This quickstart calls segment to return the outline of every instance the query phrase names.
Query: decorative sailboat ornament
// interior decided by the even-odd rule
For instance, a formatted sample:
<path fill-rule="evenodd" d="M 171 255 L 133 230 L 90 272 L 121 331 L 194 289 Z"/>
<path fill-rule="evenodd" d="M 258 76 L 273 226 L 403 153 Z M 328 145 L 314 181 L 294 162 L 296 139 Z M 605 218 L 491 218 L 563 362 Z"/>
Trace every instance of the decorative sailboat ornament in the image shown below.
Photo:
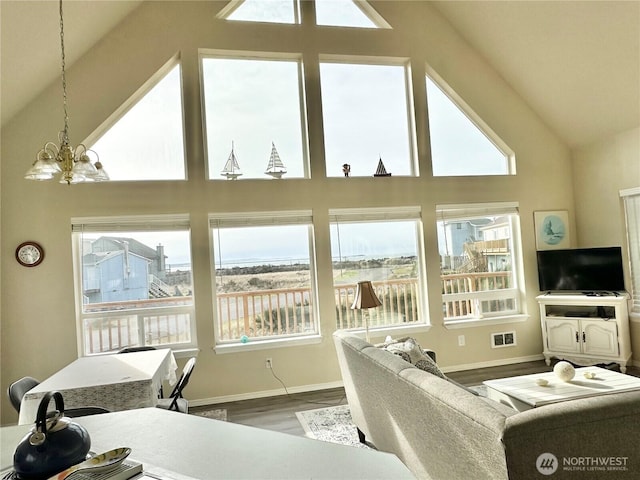
<path fill-rule="evenodd" d="M 374 177 L 380 177 L 391 176 L 391 173 L 387 173 L 387 172 L 383 163 L 380 156 L 376 172 L 374 173 Z"/>
<path fill-rule="evenodd" d="M 242 175 L 241 171 L 234 152 L 234 145 L 232 141 L 232 149 L 230 154 L 228 158 L 221 173 L 221 175 L 226 177 L 229 180 L 235 180 Z"/>
<path fill-rule="evenodd" d="M 272 147 L 269 162 L 265 174 L 272 176 L 273 178 L 280 179 L 287 171 L 285 166 L 281 160 L 279 155 L 276 149 L 274 142 L 272 142 Z"/>

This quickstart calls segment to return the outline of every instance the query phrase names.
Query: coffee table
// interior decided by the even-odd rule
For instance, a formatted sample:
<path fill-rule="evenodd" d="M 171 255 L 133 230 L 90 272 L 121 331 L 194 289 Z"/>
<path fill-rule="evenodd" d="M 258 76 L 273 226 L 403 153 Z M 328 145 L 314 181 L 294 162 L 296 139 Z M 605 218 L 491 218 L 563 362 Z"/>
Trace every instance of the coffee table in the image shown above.
<path fill-rule="evenodd" d="M 487 388 L 487 397 L 521 411 L 557 402 L 574 399 L 634 390 L 640 390 L 640 378 L 597 367 L 577 367 L 574 379 L 568 382 L 561 381 L 553 372 L 549 372 L 484 381 L 483 383 Z M 537 384 L 538 379 L 546 380 L 548 384 L 544 386 Z M 590 379 L 585 377 L 586 372 L 594 373 L 595 377 Z"/>

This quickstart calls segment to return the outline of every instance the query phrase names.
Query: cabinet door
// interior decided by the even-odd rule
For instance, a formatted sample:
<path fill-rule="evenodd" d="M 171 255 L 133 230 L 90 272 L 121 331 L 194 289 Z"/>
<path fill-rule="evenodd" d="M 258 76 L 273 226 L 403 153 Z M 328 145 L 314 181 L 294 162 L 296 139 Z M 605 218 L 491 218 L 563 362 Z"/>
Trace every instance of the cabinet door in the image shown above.
<path fill-rule="evenodd" d="M 596 355 L 618 356 L 619 353 L 617 329 L 617 325 L 615 321 L 592 320 L 582 320 L 582 329 L 584 333 L 584 343 L 583 350 L 585 354 Z"/>
<path fill-rule="evenodd" d="M 548 349 L 555 352 L 581 353 L 581 339 L 578 333 L 578 328 L 579 324 L 578 320 L 566 319 L 551 319 L 547 318 L 546 322 Z"/>

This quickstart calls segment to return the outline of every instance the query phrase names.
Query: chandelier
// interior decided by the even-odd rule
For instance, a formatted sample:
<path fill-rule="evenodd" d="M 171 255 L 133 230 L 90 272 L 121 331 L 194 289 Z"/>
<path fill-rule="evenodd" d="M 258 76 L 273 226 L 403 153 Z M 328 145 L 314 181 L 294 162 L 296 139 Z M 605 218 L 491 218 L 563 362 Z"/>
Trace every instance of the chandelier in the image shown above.
<path fill-rule="evenodd" d="M 74 183 L 108 181 L 109 177 L 103 168 L 97 153 L 80 144 L 75 148 L 70 145 L 69 136 L 69 119 L 67 109 L 67 100 L 65 66 L 64 32 L 62 0 L 59 3 L 60 27 L 61 60 L 64 119 L 64 128 L 59 134 L 58 138 L 59 146 L 53 142 L 47 142 L 37 154 L 35 161 L 25 175 L 24 179 L 43 181 L 58 178 L 60 183 L 70 184 Z M 89 155 L 95 156 L 95 162 Z"/>

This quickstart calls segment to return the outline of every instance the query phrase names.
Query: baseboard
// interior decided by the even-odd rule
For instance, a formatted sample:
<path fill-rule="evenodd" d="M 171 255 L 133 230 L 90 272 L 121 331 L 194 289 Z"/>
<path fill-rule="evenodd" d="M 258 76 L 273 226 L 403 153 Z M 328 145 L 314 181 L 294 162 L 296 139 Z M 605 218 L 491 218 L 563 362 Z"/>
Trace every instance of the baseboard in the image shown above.
<path fill-rule="evenodd" d="M 445 367 L 441 367 L 441 370 L 445 373 L 456 372 L 484 368 L 501 366 L 513 364 L 544 360 L 544 356 L 541 354 L 535 355 L 521 357 L 516 357 L 505 359 L 495 360 L 484 362 L 478 362 L 470 364 L 462 364 Z"/>
<path fill-rule="evenodd" d="M 246 400 L 278 396 L 287 394 L 282 387 L 277 389 L 239 394 L 220 396 L 201 399 L 189 400 L 189 405 L 194 407 Z M 336 388 L 343 387 L 343 381 L 336 381 L 327 383 L 306 385 L 294 387 L 287 387 L 287 391 L 291 394 L 331 389 Z"/>

